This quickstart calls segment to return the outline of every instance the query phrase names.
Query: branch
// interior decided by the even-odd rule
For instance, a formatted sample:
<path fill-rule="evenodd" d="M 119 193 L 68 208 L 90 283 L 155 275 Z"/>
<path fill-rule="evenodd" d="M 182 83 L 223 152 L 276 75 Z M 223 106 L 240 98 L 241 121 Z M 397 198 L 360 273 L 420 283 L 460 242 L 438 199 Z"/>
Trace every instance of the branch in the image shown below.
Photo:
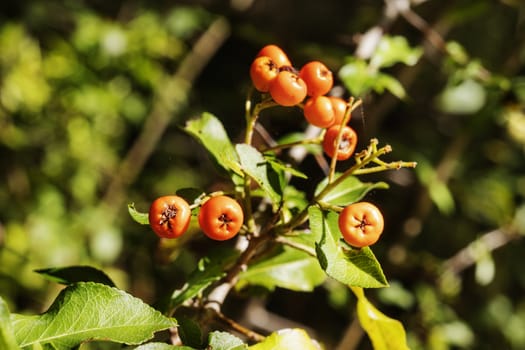
<path fill-rule="evenodd" d="M 217 310 L 212 309 L 213 315 L 215 318 L 227 326 L 231 329 L 245 336 L 250 340 L 256 342 L 262 342 L 266 337 L 245 327 L 224 315 L 223 313 Z"/>
<path fill-rule="evenodd" d="M 506 245 L 512 241 L 513 241 L 522 237 L 514 228 L 498 228 L 498 229 L 488 232 L 470 243 L 446 261 L 445 261 L 443 265 L 445 273 L 450 272 L 457 275 L 475 263 L 479 260 L 479 249 L 476 249 L 476 246 L 483 245 L 485 252 L 491 252 Z"/>

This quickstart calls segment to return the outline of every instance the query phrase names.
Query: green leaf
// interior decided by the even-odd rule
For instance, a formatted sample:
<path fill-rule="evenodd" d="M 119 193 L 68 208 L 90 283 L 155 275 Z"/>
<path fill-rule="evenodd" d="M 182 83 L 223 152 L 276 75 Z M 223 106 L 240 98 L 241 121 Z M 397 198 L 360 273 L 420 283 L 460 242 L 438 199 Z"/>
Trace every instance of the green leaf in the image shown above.
<path fill-rule="evenodd" d="M 388 184 L 384 182 L 370 183 L 364 183 L 354 176 L 349 176 L 323 196 L 322 201 L 333 205 L 344 206 L 359 201 L 369 192 L 374 189 L 388 189 Z M 318 184 L 316 191 L 316 195 L 322 191 L 326 186 L 328 182 L 328 178 L 326 178 Z M 336 179 L 342 174 L 336 174 Z"/>
<path fill-rule="evenodd" d="M 347 61 L 339 71 L 339 76 L 346 88 L 350 91 L 353 96 L 362 96 L 374 86 L 377 74 L 377 71 L 369 69 L 366 61 L 351 57 L 347 59 Z"/>
<path fill-rule="evenodd" d="M 361 325 L 368 335 L 372 343 L 375 350 L 409 350 L 408 346 L 406 342 L 406 334 L 403 326 L 400 322 L 385 315 L 369 302 L 364 293 L 362 288 L 353 287 L 352 289 L 357 298 L 357 313 Z"/>
<path fill-rule="evenodd" d="M 284 184 L 284 175 L 282 171 L 278 171 L 273 167 L 272 167 L 263 155 L 256 149 L 250 145 L 246 144 L 238 144 L 236 148 L 243 171 L 256 181 L 257 183 L 274 203 L 279 204 L 282 200 L 282 196 Z"/>
<path fill-rule="evenodd" d="M 272 155 L 268 154 L 264 154 L 265 159 L 267 160 L 269 164 L 273 167 L 276 172 L 283 172 L 288 173 L 293 176 L 295 176 L 303 179 L 307 179 L 308 177 L 307 175 L 300 171 L 287 164 L 286 164 L 279 159 Z"/>
<path fill-rule="evenodd" d="M 341 234 L 338 228 L 338 214 L 331 211 L 323 211 L 317 207 L 313 206 L 309 208 L 310 222 L 310 228 L 315 235 L 320 235 L 321 238 L 316 247 L 317 256 L 322 267 L 328 275 L 346 285 L 355 286 L 366 288 L 377 288 L 389 286 L 380 265 L 370 248 L 366 247 L 359 249 L 353 248 L 346 244 L 341 238 Z"/>
<path fill-rule="evenodd" d="M 198 263 L 196 269 L 191 273 L 184 286 L 173 293 L 170 303 L 171 307 L 175 307 L 196 296 L 213 283 L 223 277 L 225 268 L 228 265 L 238 256 L 238 252 L 231 250 L 226 250 L 216 249 L 211 256 L 202 258 Z"/>
<path fill-rule="evenodd" d="M 209 334 L 209 347 L 206 349 L 213 350 L 246 350 L 248 349 L 247 345 L 243 343 L 240 339 L 229 333 L 225 332 L 214 331 Z"/>
<path fill-rule="evenodd" d="M 227 134 L 221 121 L 213 115 L 209 113 L 203 113 L 200 118 L 188 121 L 186 125 L 185 130 L 199 141 L 206 149 L 217 163 L 224 169 L 229 172 L 233 172 L 239 175 L 242 175 L 238 160 L 237 153 Z"/>
<path fill-rule="evenodd" d="M 133 220 L 135 220 L 138 224 L 148 225 L 149 223 L 148 213 L 145 213 L 137 211 L 135 207 L 134 203 L 130 203 L 129 205 L 128 203 L 128 211 Z"/>
<path fill-rule="evenodd" d="M 315 350 L 320 350 L 321 348 L 319 344 L 310 338 L 304 329 L 284 329 L 273 333 L 267 337 L 261 342 L 249 347 L 249 350 L 265 350 L 288 349 Z"/>
<path fill-rule="evenodd" d="M 179 325 L 178 329 L 178 333 L 181 339 L 183 344 L 197 348 L 202 348 L 204 344 L 202 331 L 198 323 L 191 318 L 181 314 L 179 312 L 176 316 Z"/>
<path fill-rule="evenodd" d="M 197 349 L 191 347 L 185 346 L 180 346 L 170 345 L 165 343 L 161 343 L 156 342 L 152 343 L 149 343 L 141 345 L 133 349 L 136 350 L 195 350 Z"/>
<path fill-rule="evenodd" d="M 423 52 L 422 48 L 418 47 L 412 48 L 405 37 L 401 36 L 392 36 L 384 35 L 381 39 L 370 61 L 371 66 L 380 68 L 389 67 L 397 63 L 403 63 L 410 66 L 414 65 L 417 63 Z"/>
<path fill-rule="evenodd" d="M 67 267 L 39 269 L 34 271 L 50 280 L 59 283 L 68 285 L 79 282 L 95 282 L 107 285 L 113 287 L 115 286 L 114 282 L 102 271 L 90 266 L 71 266 Z"/>
<path fill-rule="evenodd" d="M 261 285 L 269 290 L 273 290 L 278 287 L 296 291 L 311 291 L 325 280 L 326 275 L 319 265 L 318 260 L 304 252 L 290 247 L 285 247 L 276 254 L 268 258 L 266 257 L 260 261 L 256 262 L 249 266 L 247 270 L 240 275 L 240 280 L 237 287 L 241 288 L 247 285 Z"/>
<path fill-rule="evenodd" d="M 155 332 L 176 326 L 176 321 L 163 315 L 140 300 L 120 290 L 105 285 L 89 282 L 83 282 L 66 287 L 61 292 L 47 311 L 41 315 L 36 316 L 12 315 L 13 326 L 18 344 L 23 347 L 39 344 L 45 344 L 55 349 L 71 349 L 89 340 L 103 340 L 128 344 L 139 344 L 153 337 Z"/>
<path fill-rule="evenodd" d="M 16 341 L 13 328 L 10 317 L 10 313 L 7 306 L 6 302 L 0 296 L 0 349 L 8 349 L 13 350 L 20 349 Z"/>
<path fill-rule="evenodd" d="M 390 92 L 393 95 L 400 99 L 405 99 L 407 95 L 405 89 L 397 79 L 392 76 L 388 74 L 383 73 L 379 73 L 376 77 L 373 88 L 377 93 L 382 94 L 386 90 Z"/>

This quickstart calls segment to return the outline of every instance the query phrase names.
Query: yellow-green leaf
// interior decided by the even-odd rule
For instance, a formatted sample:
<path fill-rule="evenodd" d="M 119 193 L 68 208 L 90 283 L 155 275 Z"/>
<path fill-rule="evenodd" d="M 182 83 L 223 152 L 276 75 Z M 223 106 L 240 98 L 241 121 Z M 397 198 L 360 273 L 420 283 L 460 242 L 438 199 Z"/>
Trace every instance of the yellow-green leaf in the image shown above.
<path fill-rule="evenodd" d="M 321 348 L 318 343 L 311 339 L 305 331 L 301 329 L 284 329 L 273 333 L 259 343 L 249 347 L 249 350 L 263 350 L 286 349 L 316 350 L 320 350 Z"/>
<path fill-rule="evenodd" d="M 368 335 L 372 343 L 375 350 L 409 350 L 408 346 L 406 342 L 406 333 L 403 326 L 400 322 L 385 315 L 369 302 L 364 293 L 363 289 L 358 287 L 351 287 L 352 290 L 357 298 L 357 313 L 361 325 Z"/>

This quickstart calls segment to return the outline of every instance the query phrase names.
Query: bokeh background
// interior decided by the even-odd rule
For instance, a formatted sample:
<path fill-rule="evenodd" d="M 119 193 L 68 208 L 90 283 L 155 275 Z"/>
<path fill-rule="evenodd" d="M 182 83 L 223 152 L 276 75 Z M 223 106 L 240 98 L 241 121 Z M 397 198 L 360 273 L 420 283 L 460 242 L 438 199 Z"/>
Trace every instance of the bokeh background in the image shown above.
<path fill-rule="evenodd" d="M 267 43 L 279 44 L 297 66 L 315 58 L 324 62 L 338 75 L 336 93 L 363 97 L 363 106 L 351 117 L 363 147 L 372 136 L 393 146 L 392 160 L 418 161 L 418 168 L 378 174 L 370 178 L 389 182 L 390 190 L 373 192 L 369 198 L 380 205 L 387 219 L 385 237 L 373 248 L 391 284 L 391 288 L 366 292 L 380 310 L 404 323 L 412 349 L 525 349 L 525 241 L 525 80 L 525 5 L 521 0 L 307 1 L 290 0 L 112 1 L 89 0 L 23 1 L 0 2 L 0 294 L 15 312 L 42 312 L 62 288 L 36 274 L 34 269 L 72 265 L 92 265 L 106 271 L 120 287 L 152 304 L 180 285 L 195 265 L 200 247 L 211 243 L 197 240 L 181 251 L 162 243 L 145 227 L 133 222 L 126 209 L 130 202 L 144 212 L 153 198 L 186 187 L 209 189 L 221 181 L 203 150 L 180 129 L 188 119 L 208 110 L 221 119 L 233 140 L 238 140 L 244 124 L 244 100 L 250 85 L 248 68 L 256 52 Z M 250 299 L 244 295 L 232 296 L 228 312 L 246 321 L 249 310 L 263 311 L 275 325 L 305 327 L 329 348 L 368 349 L 370 345 L 355 321 L 353 296 L 344 287 L 330 281 L 311 294 L 277 290 L 273 294 Z M 365 45 L 382 36 L 399 37 L 420 54 L 412 61 L 381 67 L 381 72 L 393 79 L 368 86 L 354 83 L 373 65 Z M 298 110 L 276 109 L 263 122 L 274 139 L 307 127 Z M 301 166 L 313 178 L 296 182 L 296 187 L 309 191 L 323 175 L 314 157 L 308 155 Z"/>

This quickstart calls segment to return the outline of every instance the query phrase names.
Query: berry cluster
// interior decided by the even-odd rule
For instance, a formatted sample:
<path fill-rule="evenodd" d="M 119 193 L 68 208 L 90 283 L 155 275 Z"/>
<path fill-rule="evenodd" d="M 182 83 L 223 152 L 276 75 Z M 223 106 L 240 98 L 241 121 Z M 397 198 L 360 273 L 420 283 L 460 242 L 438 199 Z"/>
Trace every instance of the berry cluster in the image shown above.
<path fill-rule="evenodd" d="M 324 151 L 328 156 L 337 160 L 346 160 L 353 155 L 357 142 L 357 136 L 354 130 L 347 125 L 350 118 L 352 104 L 343 99 L 327 95 L 333 87 L 333 73 L 320 61 L 309 61 L 298 70 L 294 68 L 284 51 L 276 45 L 267 45 L 259 51 L 250 68 L 250 76 L 255 89 L 271 98 L 278 105 L 289 107 L 296 106 L 302 108 L 305 119 L 312 125 L 324 129 L 321 143 Z M 212 195 L 191 205 L 184 198 L 174 195 L 158 197 L 150 206 L 148 217 L 150 226 L 160 238 L 178 238 L 186 232 L 190 224 L 192 209 L 198 209 L 198 224 L 203 233 L 210 238 L 219 241 L 227 240 L 237 235 L 243 226 L 244 213 L 240 204 L 233 198 L 223 195 Z M 383 230 L 383 216 L 377 207 L 367 202 L 357 202 L 340 209 L 339 220 L 339 228 L 345 241 L 355 247 L 364 247 L 376 243 Z"/>
<path fill-rule="evenodd" d="M 327 95 L 333 87 L 333 74 L 321 61 L 311 61 L 302 66 L 299 71 L 293 67 L 286 53 L 279 47 L 275 45 L 267 45 L 259 51 L 250 68 L 250 76 L 255 89 L 262 93 L 268 93 L 275 102 L 282 106 L 298 106 L 302 108 L 305 119 L 311 124 L 317 127 L 326 129 L 322 141 L 323 150 L 330 157 L 339 160 L 349 159 L 354 153 L 357 143 L 357 134 L 350 126 L 346 125 L 350 119 L 351 113 L 349 104 L 342 98 Z M 364 247 L 374 244 L 379 238 L 383 231 L 384 226 L 383 217 L 379 209 L 371 203 L 365 202 L 360 202 L 346 206 L 339 215 L 339 228 L 346 242 L 355 247 Z"/>
<path fill-rule="evenodd" d="M 275 102 L 282 106 L 298 106 L 302 108 L 305 119 L 311 124 L 317 127 L 326 129 L 322 145 L 325 152 L 329 157 L 337 156 L 337 160 L 345 160 L 351 157 L 355 150 L 357 142 L 357 136 L 354 130 L 345 124 L 349 121 L 351 112 L 347 102 L 342 98 L 327 95 L 333 87 L 333 74 L 321 61 L 311 61 L 305 64 L 298 70 L 292 66 L 291 62 L 285 52 L 276 45 L 267 45 L 259 51 L 250 68 L 250 76 L 255 89 L 262 93 L 268 93 Z"/>
<path fill-rule="evenodd" d="M 234 237 L 240 230 L 242 226 L 244 218 L 243 210 L 237 201 L 230 197 L 223 195 L 210 197 L 200 205 L 198 216 L 198 222 L 201 229 L 205 235 L 212 239 L 220 241 L 227 240 Z M 173 195 L 159 197 L 153 201 L 150 207 L 148 215 L 149 223 L 153 231 L 161 238 L 178 238 L 186 232 L 189 226 L 191 218 L 191 207 L 185 199 L 179 196 Z"/>

